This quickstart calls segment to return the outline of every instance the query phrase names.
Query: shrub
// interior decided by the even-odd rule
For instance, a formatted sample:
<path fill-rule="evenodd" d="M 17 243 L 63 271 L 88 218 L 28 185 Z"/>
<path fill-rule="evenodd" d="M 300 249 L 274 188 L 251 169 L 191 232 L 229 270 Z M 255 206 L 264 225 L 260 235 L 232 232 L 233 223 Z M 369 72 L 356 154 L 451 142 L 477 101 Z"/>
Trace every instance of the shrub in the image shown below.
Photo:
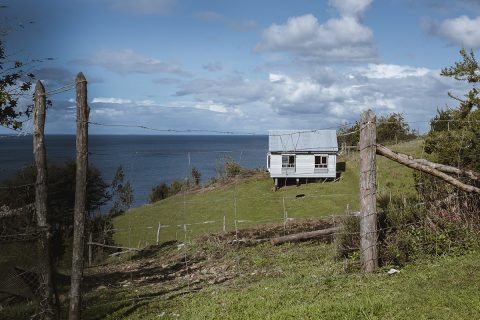
<path fill-rule="evenodd" d="M 149 196 L 149 203 L 153 203 L 164 199 L 168 197 L 169 195 L 169 187 L 164 183 L 162 183 L 152 188 L 152 190 Z"/>
<path fill-rule="evenodd" d="M 461 254 L 475 247 L 478 243 L 477 233 L 470 228 L 440 216 L 433 218 L 428 214 L 424 205 L 419 205 L 417 198 L 393 197 L 379 196 L 377 200 L 378 234 L 378 252 L 380 265 L 391 265 L 402 266 L 423 256 L 433 256 L 449 254 Z M 357 258 L 359 254 L 360 238 L 359 239 L 360 226 L 358 217 L 351 216 L 344 219 L 343 224 L 343 232 L 338 235 L 337 242 L 338 257 L 352 259 Z"/>
<path fill-rule="evenodd" d="M 201 179 L 201 174 L 199 170 L 195 167 L 192 167 L 191 171 L 191 175 L 193 182 L 195 186 L 199 186 Z"/>

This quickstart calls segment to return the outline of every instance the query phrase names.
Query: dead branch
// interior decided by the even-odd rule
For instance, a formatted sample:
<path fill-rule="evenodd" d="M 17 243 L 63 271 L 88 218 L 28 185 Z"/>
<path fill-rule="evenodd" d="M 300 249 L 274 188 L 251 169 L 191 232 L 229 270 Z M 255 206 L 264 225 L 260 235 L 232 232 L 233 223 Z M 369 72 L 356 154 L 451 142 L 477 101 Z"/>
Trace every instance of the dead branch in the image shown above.
<path fill-rule="evenodd" d="M 446 168 L 450 166 L 441 165 L 422 159 L 416 159 L 408 155 L 398 153 L 391 150 L 381 145 L 377 145 L 376 153 L 396 162 L 397 162 L 406 166 L 426 173 L 436 177 L 443 180 L 448 183 L 455 186 L 463 191 L 468 192 L 480 193 L 480 189 L 474 186 L 468 185 L 454 178 L 446 173 L 441 171 L 440 169 L 446 170 L 450 170 L 454 167 Z M 477 175 L 479 173 L 474 173 Z"/>
<path fill-rule="evenodd" d="M 417 159 L 410 155 L 404 154 L 397 152 L 391 151 L 401 157 L 414 161 L 420 164 L 429 166 L 442 172 L 447 173 L 455 174 L 465 176 L 473 180 L 480 180 L 480 173 L 475 172 L 471 170 L 463 170 L 455 167 L 442 164 L 435 163 L 425 159 Z M 386 149 L 386 147 L 377 144 L 377 148 Z"/>

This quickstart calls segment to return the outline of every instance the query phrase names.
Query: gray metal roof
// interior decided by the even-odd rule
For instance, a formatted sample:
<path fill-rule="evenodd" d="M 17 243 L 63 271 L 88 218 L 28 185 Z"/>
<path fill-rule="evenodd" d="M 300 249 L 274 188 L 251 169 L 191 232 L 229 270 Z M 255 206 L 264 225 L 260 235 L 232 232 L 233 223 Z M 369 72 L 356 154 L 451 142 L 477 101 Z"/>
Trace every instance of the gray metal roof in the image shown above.
<path fill-rule="evenodd" d="M 336 130 L 269 130 L 269 152 L 338 152 L 338 147 Z"/>

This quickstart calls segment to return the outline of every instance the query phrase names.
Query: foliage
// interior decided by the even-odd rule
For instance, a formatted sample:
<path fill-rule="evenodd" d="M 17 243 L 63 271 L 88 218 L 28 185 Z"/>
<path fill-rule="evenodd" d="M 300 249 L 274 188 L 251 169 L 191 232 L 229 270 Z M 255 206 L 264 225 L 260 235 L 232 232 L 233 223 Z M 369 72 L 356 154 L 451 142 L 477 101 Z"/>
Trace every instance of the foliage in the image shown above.
<path fill-rule="evenodd" d="M 436 162 L 464 169 L 469 169 L 480 172 L 480 101 L 479 92 L 477 87 L 480 82 L 480 66 L 472 50 L 468 52 L 464 49 L 460 49 L 462 60 L 447 68 L 442 69 L 441 75 L 465 82 L 470 88 L 463 98 L 458 97 L 449 92 L 449 94 L 459 105 L 454 108 L 448 108 L 444 110 L 437 110 L 437 114 L 431 121 L 431 129 L 426 136 L 425 150 Z M 480 219 L 478 213 L 480 202 L 480 196 L 466 193 L 438 180 L 425 175 L 417 175 L 418 186 L 417 190 L 422 201 L 426 203 L 429 217 L 434 222 L 436 217 L 442 217 L 443 221 L 470 228 L 480 231 Z M 457 177 L 464 182 L 479 187 L 480 183 L 464 177 Z"/>
<path fill-rule="evenodd" d="M 23 69 L 24 63 L 20 61 L 15 61 L 9 65 L 6 54 L 4 42 L 0 38 L 0 123 L 1 126 L 17 129 L 22 128 L 22 122 L 18 119 L 23 116 L 29 116 L 31 112 L 31 106 L 22 111 L 18 103 L 20 97 L 28 93 L 32 86 L 32 82 L 36 77 L 31 73 L 25 73 Z"/>
<path fill-rule="evenodd" d="M 133 202 L 133 189 L 129 181 L 124 182 L 125 177 L 123 167 L 119 166 L 116 171 L 114 178 L 111 183 L 113 206 L 112 204 L 111 212 L 114 214 L 119 214 L 124 212 L 128 210 L 131 206 Z"/>
<path fill-rule="evenodd" d="M 480 80 L 480 67 L 473 52 L 467 53 L 464 48 L 459 51 L 464 61 L 456 62 L 454 66 L 445 68 L 441 71 L 441 75 L 448 77 L 452 77 L 457 80 L 467 82 L 472 88 L 461 98 L 449 93 L 449 96 L 458 102 L 458 107 L 444 110 L 438 110 L 436 115 L 431 122 L 431 129 L 426 138 L 425 149 L 426 152 L 435 156 L 440 163 L 451 165 L 480 171 L 480 102 L 479 91 L 477 87 Z"/>
<path fill-rule="evenodd" d="M 75 196 L 76 164 L 72 161 L 68 161 L 63 165 L 49 165 L 47 169 L 48 175 L 47 185 L 48 189 L 47 202 L 47 216 L 52 232 L 52 253 L 55 258 L 59 258 L 65 253 L 65 244 L 72 235 L 74 202 Z M 36 179 L 36 168 L 33 166 L 29 166 L 16 172 L 14 176 L 2 182 L 0 190 L 0 205 L 5 205 L 11 208 L 18 208 L 34 202 L 35 200 L 35 190 L 34 186 Z M 98 169 L 90 166 L 87 175 L 87 194 L 86 209 L 90 217 L 102 206 L 109 201 L 111 196 L 108 192 L 108 185 L 104 182 Z"/>
<path fill-rule="evenodd" d="M 409 141 L 418 137 L 418 132 L 410 127 L 401 113 L 392 113 L 386 116 L 381 116 L 377 121 L 377 143 L 388 143 L 402 141 Z M 360 133 L 360 124 L 358 121 L 350 127 L 345 127 L 339 130 L 338 135 L 338 141 L 340 145 L 345 144 L 348 146 L 355 146 L 359 143 Z"/>
<path fill-rule="evenodd" d="M 152 190 L 149 196 L 149 203 L 154 203 L 158 201 L 162 200 L 177 194 L 188 189 L 190 189 L 191 185 L 191 181 L 187 179 L 182 180 L 173 180 L 169 186 L 163 182 L 156 186 L 152 188 Z"/>
<path fill-rule="evenodd" d="M 152 190 L 149 196 L 149 203 L 153 203 L 166 198 L 169 196 L 169 188 L 167 184 L 166 183 L 162 183 L 152 188 Z"/>
<path fill-rule="evenodd" d="M 399 197 L 379 196 L 377 200 L 379 265 L 389 265 L 402 266 L 426 256 L 436 256 L 448 254 L 460 254 L 465 253 L 478 245 L 477 234 L 471 230 L 451 221 L 446 217 L 435 217 L 433 221 L 427 214 L 424 205 L 418 205 L 417 197 Z M 357 257 L 360 244 L 359 234 L 360 230 L 359 219 L 355 217 L 348 217 L 343 221 L 344 231 L 339 235 L 337 248 L 339 258 Z"/>
<path fill-rule="evenodd" d="M 254 170 L 243 167 L 237 162 L 229 155 L 224 155 L 223 159 L 217 160 L 216 167 L 217 175 L 219 180 L 230 180 L 237 177 L 245 178 L 250 176 L 259 170 Z"/>
<path fill-rule="evenodd" d="M 201 179 L 201 173 L 197 168 L 193 166 L 191 170 L 191 175 L 193 182 L 195 186 L 199 186 Z"/>

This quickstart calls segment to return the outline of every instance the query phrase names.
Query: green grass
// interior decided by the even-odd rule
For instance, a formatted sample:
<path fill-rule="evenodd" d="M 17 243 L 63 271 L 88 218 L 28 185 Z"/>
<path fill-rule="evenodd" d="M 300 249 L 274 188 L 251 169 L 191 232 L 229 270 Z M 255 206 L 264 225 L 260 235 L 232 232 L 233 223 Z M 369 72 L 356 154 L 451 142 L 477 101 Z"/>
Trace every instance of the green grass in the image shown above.
<path fill-rule="evenodd" d="M 118 244 L 126 246 L 142 246 L 155 243 L 158 224 L 162 224 L 160 241 L 189 238 L 202 234 L 222 231 L 225 216 L 227 232 L 235 229 L 234 221 L 238 220 L 238 229 L 259 224 L 281 222 L 284 216 L 283 199 L 285 199 L 285 208 L 289 218 L 315 218 L 343 214 L 348 210 L 355 211 L 359 209 L 358 153 L 353 153 L 346 159 L 339 158 L 339 162 L 346 161 L 346 171 L 342 173 L 342 178 L 339 182 L 313 183 L 303 185 L 299 187 L 291 186 L 282 188 L 276 192 L 272 190 L 273 180 L 264 175 L 258 175 L 253 178 L 230 184 L 211 191 L 177 195 L 158 202 L 154 204 L 132 209 L 114 220 L 114 226 L 117 230 L 114 235 L 114 239 Z M 378 156 L 378 171 L 379 193 L 409 194 L 414 193 L 414 184 L 412 170 L 384 158 Z M 421 140 L 413 141 L 392 146 L 394 150 L 417 155 L 421 154 Z M 299 194 L 305 194 L 303 198 L 295 198 Z M 208 222 L 202 225 L 194 223 Z M 183 225 L 187 224 L 186 233 Z"/>
<path fill-rule="evenodd" d="M 217 261 L 212 261 L 210 266 L 230 260 L 238 275 L 228 283 L 204 286 L 200 292 L 188 293 L 187 285 L 176 295 L 166 295 L 159 293 L 159 288 L 165 289 L 165 285 L 122 288 L 111 291 L 93 291 L 87 295 L 85 319 L 280 319 L 475 319 L 480 315 L 480 262 L 477 251 L 458 257 L 439 257 L 418 262 L 401 269 L 399 274 L 390 276 L 386 274 L 387 269 L 368 275 L 346 271 L 344 262 L 335 262 L 335 249 L 332 244 L 302 243 L 274 247 L 269 244 L 246 248 L 223 248 L 223 256 L 216 255 Z M 193 246 L 191 250 L 201 250 Z"/>

